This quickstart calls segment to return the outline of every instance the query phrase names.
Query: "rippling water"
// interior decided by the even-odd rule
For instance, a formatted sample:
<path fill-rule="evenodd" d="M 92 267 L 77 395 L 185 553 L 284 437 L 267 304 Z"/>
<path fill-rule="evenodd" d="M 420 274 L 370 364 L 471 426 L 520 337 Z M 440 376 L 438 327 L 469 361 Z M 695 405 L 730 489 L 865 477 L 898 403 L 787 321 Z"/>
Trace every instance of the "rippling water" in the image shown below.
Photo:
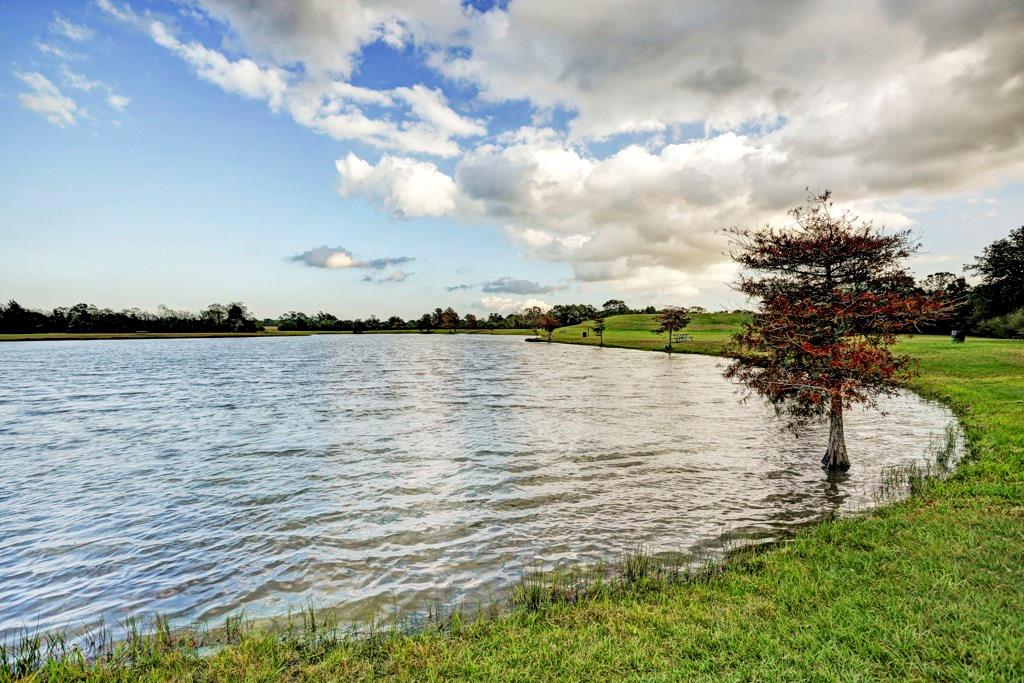
<path fill-rule="evenodd" d="M 24 626 L 69 627 L 157 611 L 183 622 L 217 618 L 244 608 L 247 616 L 269 616 L 303 604 L 347 605 L 353 614 L 383 602 L 416 608 L 429 597 L 451 600 L 493 595 L 532 565 L 614 558 L 639 544 L 684 551 L 726 532 L 766 538 L 833 512 L 862 509 L 872 503 L 868 485 L 884 465 L 922 459 L 930 442 L 953 419 L 945 409 L 907 394 L 884 402 L 890 416 L 855 412 L 846 419 L 853 470 L 842 481 L 830 480 L 817 466 L 826 439 L 822 429 L 798 440 L 782 432 L 771 410 L 755 400 L 743 405 L 713 358 L 522 343 L 521 338 L 440 335 L 350 335 L 286 338 L 0 343 L 0 638 Z"/>

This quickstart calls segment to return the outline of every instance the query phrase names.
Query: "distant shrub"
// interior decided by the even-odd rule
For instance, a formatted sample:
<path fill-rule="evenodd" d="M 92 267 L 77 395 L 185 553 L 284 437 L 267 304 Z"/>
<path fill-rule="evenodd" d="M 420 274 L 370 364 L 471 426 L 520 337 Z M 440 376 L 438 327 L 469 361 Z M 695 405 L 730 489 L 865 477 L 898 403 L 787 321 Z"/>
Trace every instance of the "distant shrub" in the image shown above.
<path fill-rule="evenodd" d="M 1024 306 L 1007 314 L 990 318 L 982 321 L 976 326 L 978 334 L 982 336 L 1004 338 L 1024 338 Z"/>

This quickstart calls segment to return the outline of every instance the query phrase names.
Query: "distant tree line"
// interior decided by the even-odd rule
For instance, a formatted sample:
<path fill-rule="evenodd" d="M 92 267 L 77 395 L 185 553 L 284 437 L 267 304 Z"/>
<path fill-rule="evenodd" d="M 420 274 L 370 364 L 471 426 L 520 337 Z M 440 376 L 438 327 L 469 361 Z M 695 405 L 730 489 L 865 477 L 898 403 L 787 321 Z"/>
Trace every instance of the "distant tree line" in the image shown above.
<path fill-rule="evenodd" d="M 105 333 L 158 332 L 174 333 L 187 332 L 256 332 L 264 327 L 250 314 L 245 305 L 237 302 L 226 304 L 212 304 L 198 313 L 172 310 L 161 305 L 155 313 L 135 309 L 115 310 L 82 303 L 67 307 L 58 307 L 47 313 L 26 308 L 12 299 L 7 305 L 0 304 L 0 333 Z"/>
<path fill-rule="evenodd" d="M 546 311 L 536 306 L 507 314 L 461 315 L 452 308 L 438 308 L 407 320 L 395 315 L 382 319 L 372 315 L 366 318 L 342 319 L 322 311 L 312 315 L 292 310 L 276 319 L 255 320 L 243 303 L 213 304 L 198 313 L 173 310 L 162 306 L 154 313 L 133 309 L 116 311 L 83 303 L 54 309 L 48 313 L 25 308 L 13 300 L 6 305 L 0 304 L 0 333 L 83 332 L 253 332 L 272 325 L 283 331 L 344 331 L 417 330 L 421 331 L 471 329 L 540 329 L 550 334 L 553 329 L 621 314 L 662 314 L 666 311 L 650 306 L 633 309 L 620 299 L 609 299 L 599 308 L 589 304 L 559 304 Z M 958 330 L 980 336 L 1024 338 L 1024 230 L 1023 226 L 989 245 L 965 270 L 975 275 L 977 282 L 972 286 L 964 276 L 948 272 L 934 273 L 918 281 L 907 273 L 889 285 L 906 295 L 942 295 L 950 313 L 941 319 L 923 323 L 914 331 L 942 333 Z M 691 306 L 684 310 L 690 315 L 707 312 L 703 307 Z M 682 329 L 678 322 L 671 325 L 673 329 Z"/>
<path fill-rule="evenodd" d="M 438 307 L 417 317 L 406 319 L 396 315 L 383 319 L 373 315 L 366 318 L 342 319 L 322 311 L 312 315 L 301 312 L 291 311 L 276 319 L 264 319 L 263 324 L 267 326 L 276 326 L 283 331 L 339 331 L 360 332 L 390 330 L 417 330 L 425 332 L 437 330 L 480 329 L 543 329 L 554 322 L 556 327 L 568 326 L 611 315 L 638 313 L 654 314 L 659 312 L 655 306 L 649 306 L 639 309 L 631 309 L 622 300 L 612 299 L 599 308 L 589 304 L 558 304 L 546 311 L 535 305 L 510 314 L 492 313 L 486 316 L 469 313 L 463 316 L 450 307 L 443 309 Z M 697 307 L 689 310 L 701 312 L 705 310 Z"/>
<path fill-rule="evenodd" d="M 1007 237 L 996 240 L 985 248 L 973 263 L 965 265 L 965 271 L 974 275 L 978 281 L 972 286 L 963 275 L 946 272 L 933 273 L 911 287 L 918 293 L 930 295 L 941 293 L 952 310 L 947 318 L 922 328 L 924 332 L 946 332 L 956 330 L 981 336 L 1008 338 L 1024 338 L 1024 225 L 1011 231 Z"/>
<path fill-rule="evenodd" d="M 274 326 L 283 331 L 345 331 L 357 333 L 370 331 L 395 330 L 418 330 L 424 332 L 445 329 L 451 331 L 462 329 L 532 329 L 543 311 L 537 306 L 506 315 L 493 313 L 485 317 L 470 313 L 463 316 L 449 306 L 445 309 L 437 308 L 416 318 L 405 319 L 395 314 L 384 320 L 372 314 L 366 318 L 343 319 L 322 311 L 312 315 L 301 312 L 291 311 L 276 319 L 263 320 L 264 325 Z"/>

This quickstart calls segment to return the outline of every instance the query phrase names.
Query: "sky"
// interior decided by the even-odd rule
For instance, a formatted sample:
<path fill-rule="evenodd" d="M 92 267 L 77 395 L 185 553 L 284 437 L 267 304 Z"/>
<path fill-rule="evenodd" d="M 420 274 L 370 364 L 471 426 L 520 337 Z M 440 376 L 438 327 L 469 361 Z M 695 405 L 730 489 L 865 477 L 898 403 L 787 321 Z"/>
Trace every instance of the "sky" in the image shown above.
<path fill-rule="evenodd" d="M 1024 4 L 1018 0 L 701 2 L 648 0 L 461 2 L 450 0 L 0 0 L 0 297 L 41 309 L 82 302 L 111 307 L 197 309 L 214 301 L 244 301 L 259 317 L 324 310 L 342 317 L 413 315 L 448 304 L 463 313 L 510 312 L 523 306 L 622 299 L 631 305 L 746 306 L 728 284 L 735 277 L 723 228 L 787 223 L 786 212 L 813 191 L 832 190 L 837 205 L 889 229 L 912 229 L 923 249 L 910 265 L 915 272 L 959 271 L 987 244 L 1024 222 Z"/>

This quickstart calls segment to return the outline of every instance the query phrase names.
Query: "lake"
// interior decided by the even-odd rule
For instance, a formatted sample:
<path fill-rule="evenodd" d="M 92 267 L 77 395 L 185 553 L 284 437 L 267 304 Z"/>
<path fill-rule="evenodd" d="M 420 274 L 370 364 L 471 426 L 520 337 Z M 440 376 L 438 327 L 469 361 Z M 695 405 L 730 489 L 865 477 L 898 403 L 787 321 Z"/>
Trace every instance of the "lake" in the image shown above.
<path fill-rule="evenodd" d="M 829 514 L 864 510 L 872 505 L 874 484 L 883 466 L 920 460 L 953 417 L 945 408 L 907 393 L 881 402 L 888 415 L 854 410 L 846 419 L 852 469 L 846 478 L 830 478 L 817 466 L 827 438 L 823 427 L 795 439 L 762 401 L 741 403 L 737 388 L 721 378 L 720 361 L 708 357 L 525 343 L 518 337 L 413 334 L 262 338 L 0 343 L 0 641 L 26 627 L 70 627 L 160 611 L 179 623 L 219 619 L 243 609 L 248 617 L 274 616 L 294 607 L 341 605 L 343 614 L 362 615 L 380 606 L 418 609 L 428 601 L 495 598 L 531 566 L 613 559 L 642 544 L 656 551 L 691 551 L 724 536 L 767 540 Z"/>

